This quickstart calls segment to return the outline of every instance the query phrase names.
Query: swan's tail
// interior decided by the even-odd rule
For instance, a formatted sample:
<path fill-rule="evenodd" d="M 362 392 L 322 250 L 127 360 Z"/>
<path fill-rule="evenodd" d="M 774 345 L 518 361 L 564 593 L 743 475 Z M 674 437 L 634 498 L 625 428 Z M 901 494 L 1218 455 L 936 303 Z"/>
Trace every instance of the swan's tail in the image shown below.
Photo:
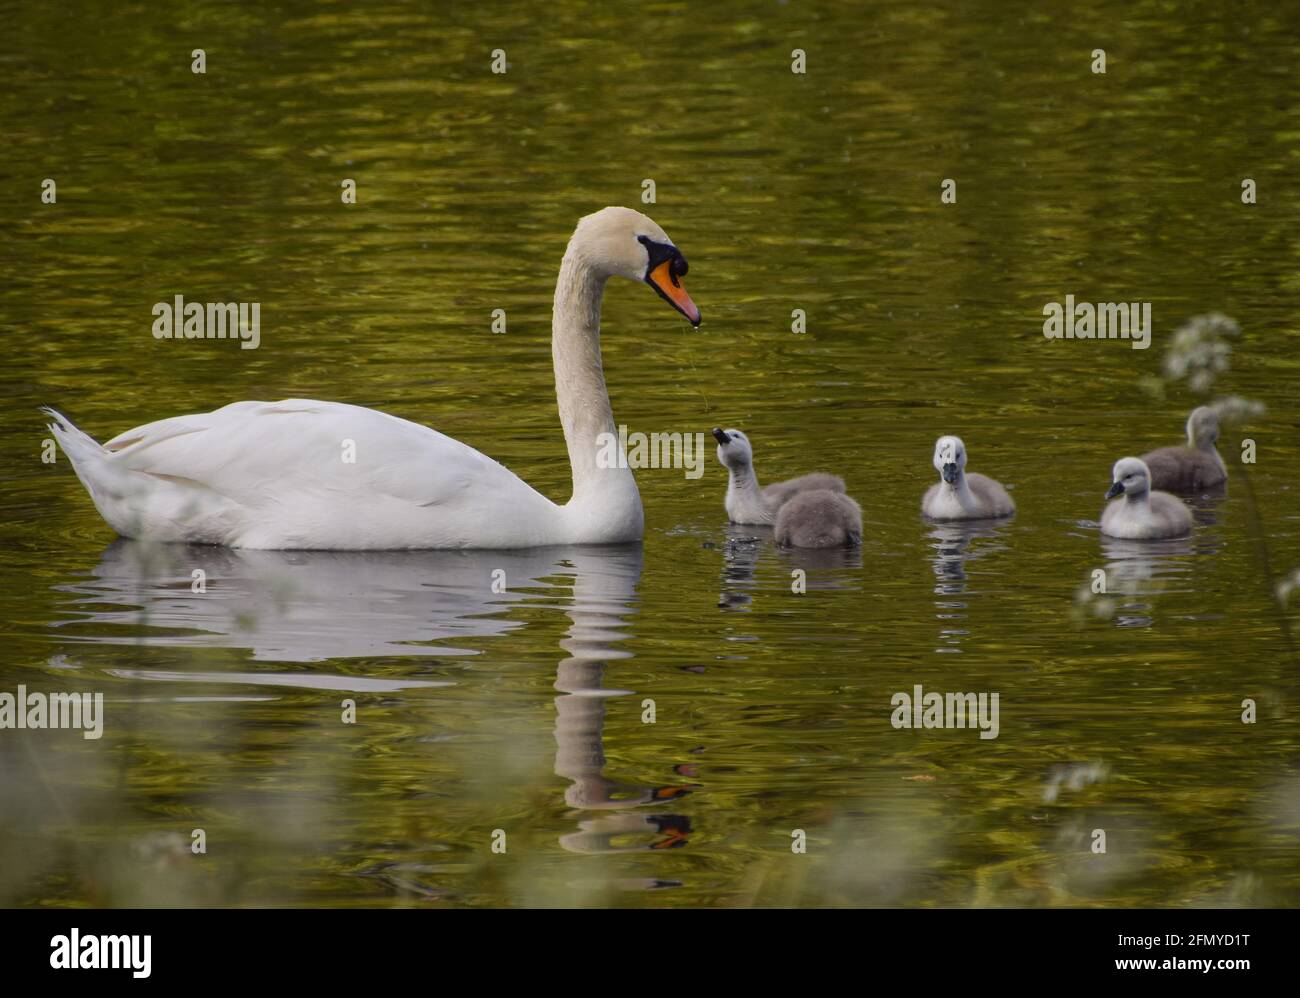
<path fill-rule="evenodd" d="M 52 407 L 41 407 L 41 411 L 55 421 L 47 425 L 62 449 L 72 463 L 75 469 L 79 469 L 88 461 L 105 458 L 106 453 L 100 444 Z"/>
<path fill-rule="evenodd" d="M 164 481 L 168 477 L 132 468 L 124 459 L 129 450 L 103 446 L 56 410 L 43 406 L 41 410 L 53 420 L 48 426 L 105 522 L 124 537 L 135 538 L 149 536 L 151 523 L 156 540 L 183 540 L 184 536 L 170 529 L 175 521 L 193 518 L 196 500 L 187 487 Z"/>
<path fill-rule="evenodd" d="M 46 425 L 68 458 L 77 476 L 102 514 L 104 510 L 101 502 L 109 491 L 107 486 L 112 477 L 108 462 L 110 455 L 99 443 L 52 407 L 42 407 L 41 411 L 54 421 Z"/>

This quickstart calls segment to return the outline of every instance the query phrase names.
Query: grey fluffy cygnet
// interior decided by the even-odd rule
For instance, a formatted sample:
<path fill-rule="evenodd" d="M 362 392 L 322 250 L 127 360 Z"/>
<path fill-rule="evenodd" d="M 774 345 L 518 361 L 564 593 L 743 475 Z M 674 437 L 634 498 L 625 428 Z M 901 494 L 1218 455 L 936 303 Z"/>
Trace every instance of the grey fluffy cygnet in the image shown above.
<path fill-rule="evenodd" d="M 752 449 L 748 438 L 739 430 L 714 428 L 713 435 L 718 442 L 718 460 L 729 470 L 729 481 L 725 504 L 731 522 L 752 525 L 773 524 L 776 542 L 784 546 L 810 548 L 853 546 L 860 544 L 862 531 L 860 506 L 844 493 L 843 479 L 826 473 L 814 473 L 762 488 L 754 471 Z"/>
<path fill-rule="evenodd" d="M 845 493 L 822 489 L 798 492 L 781 507 L 777 515 L 774 534 L 777 544 L 788 547 L 810 548 L 855 547 L 861 543 L 862 529 L 861 511 L 859 505 Z"/>
<path fill-rule="evenodd" d="M 1192 411 L 1187 421 L 1186 428 L 1188 442 L 1186 446 L 1163 447 L 1144 455 L 1142 459 L 1150 470 L 1151 488 L 1183 493 L 1195 493 L 1218 487 L 1226 481 L 1227 469 L 1215 446 L 1219 433 L 1219 422 L 1216 410 L 1202 405 Z"/>
<path fill-rule="evenodd" d="M 922 512 L 928 518 L 936 520 L 991 519 L 1008 516 L 1015 512 L 1015 504 L 1003 486 L 996 481 L 978 473 L 966 473 L 966 449 L 961 439 L 947 434 L 936 441 L 932 462 L 942 480 L 928 489 L 922 501 Z"/>
<path fill-rule="evenodd" d="M 711 433 L 718 442 L 717 455 L 719 462 L 729 471 L 729 480 L 725 503 L 726 510 L 731 521 L 738 524 L 755 525 L 774 525 L 779 509 L 791 498 L 801 492 L 819 490 L 844 493 L 844 483 L 840 477 L 825 473 L 813 473 L 765 487 L 760 487 L 753 465 L 752 447 L 746 435 L 739 430 L 714 428 Z"/>
<path fill-rule="evenodd" d="M 1123 501 L 1110 503 L 1103 511 L 1101 519 L 1101 532 L 1111 537 L 1141 540 L 1181 537 L 1191 532 L 1193 520 L 1191 512 L 1181 500 L 1165 492 L 1151 490 L 1149 469 L 1143 460 L 1135 457 L 1125 457 L 1116 462 L 1113 469 L 1113 483 L 1106 495 L 1107 500 L 1123 495 Z"/>

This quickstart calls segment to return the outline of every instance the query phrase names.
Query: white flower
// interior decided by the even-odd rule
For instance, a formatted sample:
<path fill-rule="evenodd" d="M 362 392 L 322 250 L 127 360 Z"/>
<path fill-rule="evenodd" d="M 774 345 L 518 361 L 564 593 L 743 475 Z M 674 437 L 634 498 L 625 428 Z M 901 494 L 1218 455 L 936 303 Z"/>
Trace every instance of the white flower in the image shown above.
<path fill-rule="evenodd" d="M 1189 387 L 1197 393 L 1208 391 L 1217 376 L 1230 367 L 1231 346 L 1227 340 L 1240 334 L 1240 327 L 1233 319 L 1219 313 L 1194 317 L 1176 330 L 1163 362 L 1164 374 L 1172 380 L 1187 380 Z"/>

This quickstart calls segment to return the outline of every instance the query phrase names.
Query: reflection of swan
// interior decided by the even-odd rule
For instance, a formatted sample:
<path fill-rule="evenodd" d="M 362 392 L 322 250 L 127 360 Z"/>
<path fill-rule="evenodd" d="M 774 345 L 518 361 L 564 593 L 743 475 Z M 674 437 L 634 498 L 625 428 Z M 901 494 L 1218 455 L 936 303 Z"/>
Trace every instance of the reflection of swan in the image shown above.
<path fill-rule="evenodd" d="M 940 633 L 941 639 L 949 646 L 960 645 L 969 631 L 950 622 L 964 620 L 967 603 L 957 597 L 968 596 L 966 567 L 968 562 L 1005 548 L 1000 539 L 1007 528 L 1005 521 L 989 520 L 965 521 L 950 521 L 932 524 L 929 534 L 934 551 L 933 568 L 936 578 L 935 595 L 942 598 L 936 602 L 939 620 L 944 622 Z M 976 539 L 987 542 L 974 547 Z M 943 651 L 954 651 L 959 649 L 947 648 Z"/>
<path fill-rule="evenodd" d="M 801 587 L 806 591 L 828 591 L 860 588 L 861 580 L 856 570 L 862 567 L 862 547 L 812 548 L 781 548 L 774 545 L 773 529 L 769 527 L 728 524 L 724 529 L 722 589 L 718 607 L 730 610 L 746 610 L 751 602 L 753 592 L 762 589 L 779 589 L 786 593 L 791 592 L 796 570 L 802 570 Z M 758 579 L 760 567 L 771 578 Z"/>
<path fill-rule="evenodd" d="M 932 524 L 929 534 L 934 551 L 933 566 L 937 581 L 935 595 L 950 595 L 964 592 L 967 578 L 966 566 L 968 562 L 1003 549 L 1003 544 L 972 546 L 975 540 L 1000 540 L 1005 528 L 1005 523 L 986 521 L 952 521 Z"/>
<path fill-rule="evenodd" d="M 807 591 L 822 591 L 852 589 L 860 588 L 861 579 L 857 573 L 841 572 L 837 569 L 860 569 L 862 565 L 862 550 L 860 546 L 843 546 L 831 548 L 778 548 L 784 583 L 788 587 L 793 569 L 799 569 L 807 573 L 818 572 L 816 576 L 809 574 L 806 580 Z"/>
<path fill-rule="evenodd" d="M 680 815 L 630 814 L 603 815 L 593 819 L 585 819 L 579 823 L 579 831 L 562 836 L 559 844 L 568 851 L 578 853 L 602 853 L 635 852 L 647 849 L 658 850 L 683 847 L 688 844 L 691 827 L 688 819 Z M 634 835 L 649 836 L 662 836 L 652 841 L 636 841 L 630 844 L 615 843 L 615 837 L 626 838 Z M 662 886 L 658 881 L 639 885 L 648 888 Z"/>
<path fill-rule="evenodd" d="M 525 605 L 564 609 L 570 620 L 556 677 L 555 773 L 569 781 L 564 797 L 571 807 L 607 811 L 667 803 L 690 792 L 690 784 L 656 787 L 633 786 L 606 776 L 603 731 L 606 700 L 630 693 L 602 686 L 606 664 L 631 655 L 620 648 L 642 571 L 641 545 L 551 547 L 525 551 L 277 552 L 156 544 L 117 540 L 86 579 L 60 588 L 73 597 L 69 619 L 60 623 L 64 639 L 113 644 L 250 649 L 254 660 L 308 662 L 356 656 L 442 656 L 480 652 L 483 640 L 524 625 L 510 614 Z M 447 685 L 445 681 L 328 674 L 311 671 L 113 669 L 114 674 L 147 681 L 240 686 L 381 692 Z M 685 844 L 690 820 L 673 812 L 611 816 L 596 834 L 588 827 L 563 843 L 577 851 L 596 851 L 609 835 L 641 830 L 657 836 L 648 849 Z M 193 571 L 201 570 L 206 593 L 192 592 Z"/>
<path fill-rule="evenodd" d="M 1171 584 L 1193 571 L 1192 557 L 1196 551 L 1196 543 L 1188 536 L 1155 540 L 1136 540 L 1113 538 L 1102 535 L 1102 551 L 1105 558 L 1106 591 L 1108 595 L 1128 599 L 1120 604 L 1116 622 L 1118 626 L 1137 627 L 1149 626 L 1154 620 L 1149 613 L 1151 605 L 1146 599 L 1170 588 Z"/>
<path fill-rule="evenodd" d="M 74 619 L 60 624 L 71 638 L 103 643 L 250 649 L 255 660 L 295 662 L 366 656 L 444 656 L 477 653 L 464 645 L 473 639 L 504 633 L 521 625 L 502 616 L 511 606 L 527 598 L 519 588 L 546 588 L 569 549 L 541 549 L 525 552 L 292 552 L 248 551 L 206 546 L 163 545 L 119 540 L 110 545 L 88 579 L 62 588 L 75 596 Z M 202 571 L 205 592 L 193 593 L 194 571 Z"/>
<path fill-rule="evenodd" d="M 615 543 L 642 539 L 643 508 L 627 462 L 605 460 L 603 441 L 618 438 L 601 365 L 599 324 L 604 285 L 611 275 L 646 282 L 697 326 L 701 315 L 679 282 L 687 263 L 660 227 L 644 215 L 626 208 L 607 208 L 581 219 L 563 257 L 555 291 L 552 344 L 558 406 L 572 469 L 574 494 L 565 506 L 556 505 L 481 452 L 419 424 L 358 406 L 298 399 L 274 403 L 238 402 L 212 412 L 165 419 L 126 431 L 102 446 L 55 412 L 51 428 L 104 519 L 123 536 L 262 549 L 522 548 L 545 545 Z"/>
<path fill-rule="evenodd" d="M 747 609 L 752 601 L 751 591 L 759 587 L 755 575 L 760 556 L 771 539 L 771 528 L 736 525 L 728 525 L 724 530 L 722 591 L 719 601 L 720 608 L 741 610 Z"/>
<path fill-rule="evenodd" d="M 1106 572 L 1109 590 L 1134 593 L 1142 592 L 1139 584 L 1160 576 L 1182 574 L 1190 569 L 1188 558 L 1196 552 L 1196 545 L 1191 537 L 1168 538 L 1155 541 L 1139 541 L 1102 536 L 1102 551 L 1107 560 Z"/>
<path fill-rule="evenodd" d="M 642 564 L 640 548 L 633 548 L 592 561 L 583 551 L 571 555 L 574 573 L 573 602 L 567 612 L 573 622 L 567 636 L 559 643 L 570 655 L 559 663 L 555 688 L 563 693 L 556 698 L 556 774 L 571 781 L 565 792 L 566 804 L 585 810 L 611 810 L 672 801 L 690 792 L 688 786 L 644 787 L 627 785 L 604 776 L 603 731 L 607 699 L 630 695 L 629 691 L 605 689 L 602 682 L 606 663 L 630 654 L 612 647 L 624 639 L 624 616 L 635 597 Z M 678 815 L 611 815 L 594 823 L 581 823 L 582 832 L 561 837 L 561 846 L 574 852 L 621 851 L 610 845 L 609 838 L 635 831 L 660 831 L 670 826 L 681 832 L 678 841 L 683 844 L 690 824 Z"/>

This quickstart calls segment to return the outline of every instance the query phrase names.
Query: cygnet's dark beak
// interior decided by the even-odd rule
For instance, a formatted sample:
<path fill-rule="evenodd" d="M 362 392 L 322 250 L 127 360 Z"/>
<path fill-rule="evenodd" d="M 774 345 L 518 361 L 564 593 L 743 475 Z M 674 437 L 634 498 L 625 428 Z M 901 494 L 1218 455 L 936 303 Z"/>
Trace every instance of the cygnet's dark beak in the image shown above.
<path fill-rule="evenodd" d="M 1109 500 L 1124 493 L 1125 489 L 1123 483 L 1119 481 L 1115 481 L 1105 495 L 1105 499 Z"/>
<path fill-rule="evenodd" d="M 941 474 L 944 481 L 949 484 L 953 484 L 957 480 L 958 474 L 958 469 L 956 464 L 950 462 L 943 465 L 941 470 Z"/>
<path fill-rule="evenodd" d="M 730 439 L 726 432 L 719 428 L 713 428 L 711 432 L 716 441 L 721 445 L 725 445 L 729 443 Z"/>

